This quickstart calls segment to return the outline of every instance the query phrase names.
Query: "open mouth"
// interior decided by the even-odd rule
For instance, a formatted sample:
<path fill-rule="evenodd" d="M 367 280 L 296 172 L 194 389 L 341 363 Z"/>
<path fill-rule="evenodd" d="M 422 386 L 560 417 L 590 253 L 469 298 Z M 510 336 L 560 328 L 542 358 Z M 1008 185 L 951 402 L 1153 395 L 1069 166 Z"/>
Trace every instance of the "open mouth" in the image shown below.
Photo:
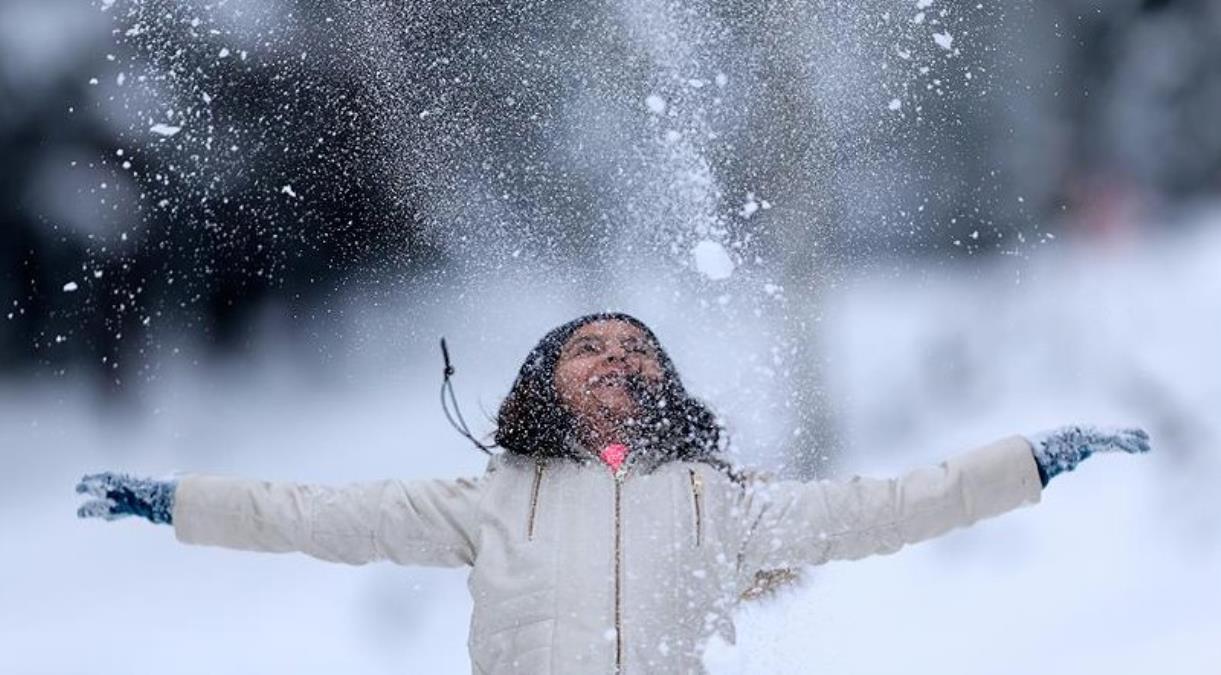
<path fill-rule="evenodd" d="M 589 387 L 613 387 L 626 388 L 628 385 L 628 376 L 622 373 L 609 373 L 601 375 L 596 375 L 590 378 L 588 382 Z"/>

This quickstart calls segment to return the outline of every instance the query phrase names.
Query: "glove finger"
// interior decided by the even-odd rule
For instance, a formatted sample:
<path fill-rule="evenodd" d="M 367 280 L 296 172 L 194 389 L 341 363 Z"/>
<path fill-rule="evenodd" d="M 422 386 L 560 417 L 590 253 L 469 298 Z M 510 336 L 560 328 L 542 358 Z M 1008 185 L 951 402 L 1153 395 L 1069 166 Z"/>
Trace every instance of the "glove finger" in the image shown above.
<path fill-rule="evenodd" d="M 82 493 L 89 494 L 96 497 L 105 498 L 108 492 L 118 485 L 117 475 L 110 472 L 102 472 L 104 473 L 91 474 L 83 476 L 76 487 L 76 493 Z"/>
<path fill-rule="evenodd" d="M 1150 436 L 1144 429 L 1138 428 L 1125 429 L 1125 434 L 1138 446 L 1140 447 L 1142 452 L 1149 450 L 1151 446 L 1150 442 L 1151 440 Z"/>
<path fill-rule="evenodd" d="M 1127 452 L 1135 454 L 1149 452 L 1151 448 L 1148 434 L 1141 430 L 1128 431 L 1120 435 L 1119 445 Z"/>
<path fill-rule="evenodd" d="M 1147 441 L 1151 439 L 1147 431 L 1142 428 L 1136 427 L 1124 429 L 1125 432 L 1142 440 Z"/>
<path fill-rule="evenodd" d="M 1115 434 L 1108 439 L 1103 443 L 1098 444 L 1095 450 L 1110 452 L 1118 452 L 1120 451 L 1132 454 L 1136 454 L 1147 452 L 1150 447 L 1147 441 L 1127 431 L 1123 431 Z"/>
<path fill-rule="evenodd" d="M 91 500 L 80 506 L 77 511 L 77 515 L 81 518 L 100 517 L 109 520 L 119 517 L 114 511 L 116 504 L 113 500 L 105 499 L 98 499 L 96 500 Z"/>
<path fill-rule="evenodd" d="M 80 494 L 86 494 L 94 497 L 103 498 L 107 497 L 108 491 L 104 485 L 96 482 L 88 482 L 82 481 L 76 485 L 75 491 Z"/>
<path fill-rule="evenodd" d="M 102 516 L 102 518 L 107 521 L 112 521 L 133 516 L 135 514 L 122 510 L 112 509 Z"/>

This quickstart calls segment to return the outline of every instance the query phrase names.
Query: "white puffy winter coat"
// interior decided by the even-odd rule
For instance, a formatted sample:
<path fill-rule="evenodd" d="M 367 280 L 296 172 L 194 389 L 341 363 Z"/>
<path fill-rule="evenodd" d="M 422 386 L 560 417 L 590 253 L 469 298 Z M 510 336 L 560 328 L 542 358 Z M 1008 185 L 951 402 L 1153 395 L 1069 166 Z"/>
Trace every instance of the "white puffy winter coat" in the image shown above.
<path fill-rule="evenodd" d="M 894 480 L 855 478 L 841 482 L 737 481 L 708 464 L 669 461 L 648 473 L 634 471 L 630 461 L 619 479 L 600 461 L 553 460 L 542 462 L 518 455 L 494 456 L 484 476 L 468 480 L 388 480 L 331 487 L 194 475 L 181 477 L 172 516 L 179 541 L 271 552 L 299 551 L 321 559 L 356 564 L 385 559 L 406 565 L 469 566 L 474 609 L 468 638 L 474 673 L 570 674 L 575 673 L 701 673 L 701 647 L 714 632 L 733 641 L 732 613 L 739 599 L 770 571 L 897 551 L 900 547 L 1040 499 L 1041 484 L 1028 442 L 1016 435 Z"/>

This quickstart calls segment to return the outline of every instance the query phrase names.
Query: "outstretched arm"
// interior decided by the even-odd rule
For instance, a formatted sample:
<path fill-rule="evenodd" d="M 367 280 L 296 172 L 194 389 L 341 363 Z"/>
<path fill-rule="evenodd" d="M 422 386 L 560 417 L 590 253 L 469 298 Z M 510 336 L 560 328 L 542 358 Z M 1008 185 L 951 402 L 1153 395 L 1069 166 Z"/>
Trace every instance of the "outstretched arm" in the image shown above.
<path fill-rule="evenodd" d="M 743 508 L 750 526 L 740 549 L 741 572 L 748 581 L 758 569 L 791 567 L 895 552 L 905 545 L 932 538 L 945 532 L 1040 500 L 1042 488 L 1050 477 L 1069 469 L 1094 452 L 1117 450 L 1140 452 L 1148 450 L 1148 436 L 1141 431 L 1108 432 L 1081 426 L 1025 437 L 1016 435 L 963 454 L 933 467 L 921 468 L 894 479 L 853 478 L 846 481 L 779 481 L 745 490 Z"/>
<path fill-rule="evenodd" d="M 299 551 L 324 560 L 354 564 L 388 559 L 401 564 L 456 566 L 473 564 L 476 543 L 475 513 L 479 496 L 480 480 L 389 480 L 332 486 L 260 481 L 213 476 L 189 475 L 177 481 L 151 481 L 118 474 L 87 476 L 76 489 L 98 497 L 80 508 L 79 516 L 112 519 L 126 515 L 142 515 L 155 522 L 172 523 L 178 541 L 255 551 L 278 552 Z"/>

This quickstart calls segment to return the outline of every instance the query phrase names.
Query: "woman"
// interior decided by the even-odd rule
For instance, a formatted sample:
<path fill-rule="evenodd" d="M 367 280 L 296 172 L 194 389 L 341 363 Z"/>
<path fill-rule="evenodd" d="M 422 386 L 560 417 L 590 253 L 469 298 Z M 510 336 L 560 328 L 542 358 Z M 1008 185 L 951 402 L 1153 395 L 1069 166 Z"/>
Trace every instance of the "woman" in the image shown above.
<path fill-rule="evenodd" d="M 173 526 L 179 541 L 258 551 L 299 551 L 326 560 L 357 564 L 386 559 L 402 564 L 471 566 L 469 585 L 475 603 L 468 642 L 475 673 L 699 672 L 706 639 L 717 633 L 732 642 L 734 606 L 802 566 L 885 553 L 1037 500 L 1047 481 L 1098 451 L 1147 452 L 1148 436 L 1140 429 L 1111 432 L 1071 426 L 1027 438 L 1013 435 L 945 462 L 888 481 L 856 477 L 844 482 L 767 480 L 738 474 L 721 456 L 721 433 L 713 414 L 685 391 L 673 364 L 650 329 L 622 312 L 582 316 L 549 332 L 529 354 L 499 412 L 496 442 L 505 452 L 493 456 L 484 475 L 470 480 L 382 481 L 330 487 L 191 475 L 167 483 L 108 473 L 84 477 L 77 490 L 97 497 L 81 507 L 79 515 L 111 519 L 133 514 Z"/>

